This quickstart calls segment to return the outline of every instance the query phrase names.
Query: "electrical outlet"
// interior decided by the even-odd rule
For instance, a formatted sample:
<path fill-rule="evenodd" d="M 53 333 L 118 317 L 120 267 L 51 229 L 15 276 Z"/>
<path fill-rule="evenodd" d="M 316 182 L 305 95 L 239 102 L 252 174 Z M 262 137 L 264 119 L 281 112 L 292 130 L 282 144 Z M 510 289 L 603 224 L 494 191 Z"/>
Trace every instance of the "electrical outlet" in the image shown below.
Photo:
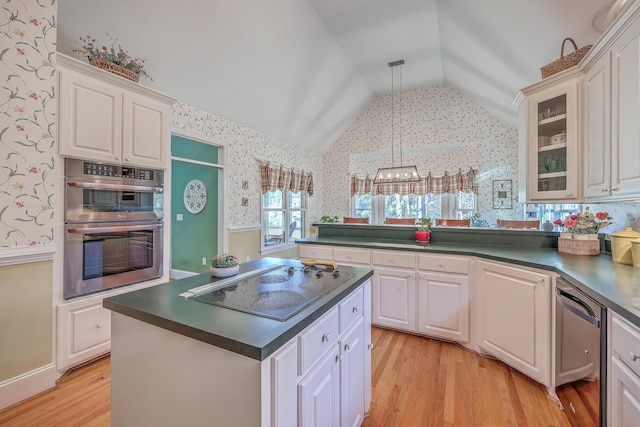
<path fill-rule="evenodd" d="M 176 221 L 183 221 L 183 214 L 176 214 Z"/>
<path fill-rule="evenodd" d="M 206 262 L 207 262 L 205 257 L 203 257 L 202 260 L 202 265 L 205 266 L 206 266 Z"/>

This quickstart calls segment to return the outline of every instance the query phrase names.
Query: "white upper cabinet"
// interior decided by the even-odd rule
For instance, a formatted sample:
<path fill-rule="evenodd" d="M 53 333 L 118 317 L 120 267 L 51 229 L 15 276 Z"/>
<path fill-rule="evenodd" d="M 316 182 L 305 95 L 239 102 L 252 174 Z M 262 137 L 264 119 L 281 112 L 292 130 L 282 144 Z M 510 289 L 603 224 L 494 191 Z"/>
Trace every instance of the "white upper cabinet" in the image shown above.
<path fill-rule="evenodd" d="M 612 198 L 635 198 L 640 197 L 640 80 L 640 17 L 636 17 L 632 24 L 617 41 L 613 46 L 612 53 L 612 62 L 611 83 L 612 91 L 611 98 L 612 102 L 611 115 L 612 119 L 611 158 L 611 181 L 610 194 Z"/>
<path fill-rule="evenodd" d="M 170 110 L 173 99 L 89 65 L 58 54 L 59 98 L 58 152 L 62 156 L 109 162 L 160 168 L 168 168 L 170 129 L 169 131 Z"/>
<path fill-rule="evenodd" d="M 526 170 L 525 196 L 527 201 L 537 202 L 546 201 L 577 201 L 581 196 L 581 165 L 578 122 L 580 112 L 578 99 L 580 75 L 576 70 L 568 70 L 522 90 L 526 100 L 520 114 L 526 114 L 526 119 L 521 122 L 526 126 L 522 130 L 526 136 L 525 143 L 526 162 L 521 162 L 521 166 Z"/>
<path fill-rule="evenodd" d="M 610 56 L 607 52 L 586 72 L 584 86 L 584 118 L 583 122 L 584 142 L 584 162 L 585 166 L 584 181 L 584 194 L 586 199 L 599 198 L 610 193 L 611 183 L 610 176 L 611 170 L 610 103 L 611 96 L 610 85 Z"/>

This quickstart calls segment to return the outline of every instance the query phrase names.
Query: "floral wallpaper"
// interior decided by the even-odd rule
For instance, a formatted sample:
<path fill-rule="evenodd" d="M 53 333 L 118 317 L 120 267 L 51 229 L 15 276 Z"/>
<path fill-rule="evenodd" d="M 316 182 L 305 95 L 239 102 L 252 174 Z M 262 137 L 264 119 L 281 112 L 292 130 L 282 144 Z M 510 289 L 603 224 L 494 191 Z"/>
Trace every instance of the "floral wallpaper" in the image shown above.
<path fill-rule="evenodd" d="M 331 190 L 323 193 L 324 214 L 343 216 L 349 214 L 349 176 L 353 174 L 374 176 L 379 167 L 400 166 L 400 152 L 402 147 L 402 165 L 416 165 L 421 176 L 430 173 L 435 176 L 467 170 L 471 167 L 479 170 L 479 198 L 478 209 L 484 219 L 491 223 L 498 219 L 517 218 L 518 161 L 518 132 L 491 115 L 472 101 L 454 89 L 442 84 L 402 92 L 402 101 L 397 93 L 394 97 L 393 154 L 396 163 L 392 165 L 391 138 L 392 126 L 391 95 L 381 96 L 374 99 L 356 120 L 344 133 L 325 156 L 324 172 L 326 188 Z M 493 209 L 492 180 L 512 179 L 513 209 Z"/>
<path fill-rule="evenodd" d="M 260 213 L 261 187 L 260 162 L 265 161 L 293 168 L 313 174 L 314 190 L 315 194 L 322 194 L 322 165 L 321 156 L 299 150 L 284 142 L 244 126 L 219 117 L 183 103 L 177 103 L 173 105 L 172 118 L 172 126 L 177 128 L 199 133 L 226 143 L 225 148 L 228 154 L 228 160 L 225 166 L 225 176 L 227 180 L 228 211 L 226 214 L 231 228 L 259 226 L 261 222 Z M 321 198 L 317 195 L 313 195 L 308 198 L 307 216 L 313 221 L 321 217 Z M 243 197 L 249 200 L 247 207 L 242 205 Z M 243 189 L 243 181 L 247 181 L 248 187 Z"/>
<path fill-rule="evenodd" d="M 55 134 L 55 119 L 56 103 L 55 96 L 56 2 L 27 1 L 23 2 L 5 0 L 0 14 L 0 32 L 3 42 L 0 46 L 0 66 L 2 70 L 2 85 L 0 93 L 0 111 L 3 118 L 0 122 L 0 221 L 0 247 L 18 247 L 53 244 L 53 204 L 56 163 Z"/>

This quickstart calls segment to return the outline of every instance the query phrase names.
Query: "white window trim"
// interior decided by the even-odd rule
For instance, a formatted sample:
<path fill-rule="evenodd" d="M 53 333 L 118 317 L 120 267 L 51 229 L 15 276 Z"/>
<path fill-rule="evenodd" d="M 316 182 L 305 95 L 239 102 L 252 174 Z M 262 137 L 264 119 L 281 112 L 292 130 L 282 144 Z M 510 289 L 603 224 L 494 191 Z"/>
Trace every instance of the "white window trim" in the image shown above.
<path fill-rule="evenodd" d="M 264 194 L 261 194 L 260 207 L 261 205 L 260 214 L 261 223 L 260 226 L 260 253 L 265 255 L 294 248 L 297 246 L 295 242 L 290 241 L 289 235 L 284 231 L 285 242 L 265 246 L 264 225 Z M 308 207 L 308 193 L 304 192 L 301 196 L 304 200 L 303 202 L 304 208 L 300 209 L 295 209 L 293 210 L 303 212 L 304 222 L 299 226 L 304 232 L 305 237 L 308 232 L 307 205 Z M 284 209 L 272 209 L 273 211 L 282 210 L 284 218 L 289 218 L 289 194 L 291 193 L 289 190 L 283 193 L 283 203 Z"/>

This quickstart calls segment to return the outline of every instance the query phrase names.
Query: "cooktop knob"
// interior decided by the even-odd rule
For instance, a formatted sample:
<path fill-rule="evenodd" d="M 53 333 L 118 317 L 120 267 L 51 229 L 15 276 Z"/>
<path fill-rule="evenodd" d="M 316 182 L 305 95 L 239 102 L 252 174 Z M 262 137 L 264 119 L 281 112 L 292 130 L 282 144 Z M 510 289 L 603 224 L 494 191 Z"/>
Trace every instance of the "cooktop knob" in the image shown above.
<path fill-rule="evenodd" d="M 287 272 L 289 275 L 293 275 L 295 271 L 295 268 L 292 266 L 291 266 L 287 268 Z"/>
<path fill-rule="evenodd" d="M 332 276 L 336 278 L 340 276 L 340 274 L 339 270 L 334 270 L 332 274 Z"/>
<path fill-rule="evenodd" d="M 321 277 L 323 276 L 323 272 L 322 270 L 318 270 L 316 273 L 316 277 L 320 278 Z"/>
<path fill-rule="evenodd" d="M 310 272 L 311 270 L 309 266 L 305 266 L 302 268 L 302 272 L 306 274 Z"/>

